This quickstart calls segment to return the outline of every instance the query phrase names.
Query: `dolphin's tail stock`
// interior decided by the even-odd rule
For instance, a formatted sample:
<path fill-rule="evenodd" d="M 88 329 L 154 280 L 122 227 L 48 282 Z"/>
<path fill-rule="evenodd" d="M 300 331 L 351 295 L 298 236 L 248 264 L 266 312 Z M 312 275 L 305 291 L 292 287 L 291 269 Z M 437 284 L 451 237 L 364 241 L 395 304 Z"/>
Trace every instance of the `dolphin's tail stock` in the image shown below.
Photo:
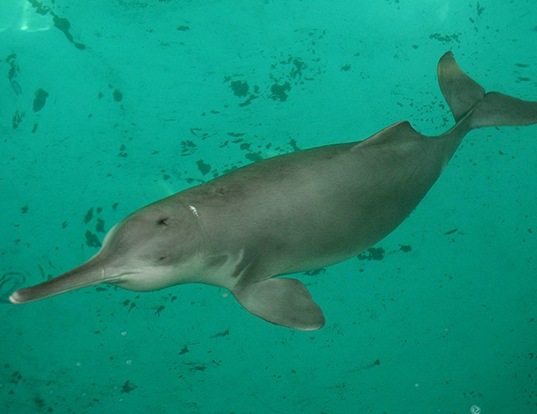
<path fill-rule="evenodd" d="M 485 92 L 484 88 L 472 79 L 460 69 L 454 58 L 452 52 L 448 52 L 443 55 L 438 64 L 438 79 L 441 90 L 457 122 L 469 115 L 469 129 L 489 126 L 528 125 L 537 123 L 537 102 L 526 101 L 496 92 Z"/>

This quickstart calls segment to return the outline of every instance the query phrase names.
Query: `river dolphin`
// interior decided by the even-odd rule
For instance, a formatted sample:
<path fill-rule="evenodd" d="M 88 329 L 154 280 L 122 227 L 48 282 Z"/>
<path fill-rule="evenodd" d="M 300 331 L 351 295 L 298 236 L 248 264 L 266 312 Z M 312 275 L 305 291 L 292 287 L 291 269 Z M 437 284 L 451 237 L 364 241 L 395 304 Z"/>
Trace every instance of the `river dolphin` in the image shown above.
<path fill-rule="evenodd" d="M 487 92 L 460 69 L 450 51 L 439 60 L 438 77 L 440 88 L 454 116 L 455 125 L 443 135 L 432 137 L 421 135 L 406 121 L 393 124 L 363 141 L 322 146 L 275 157 L 242 167 L 206 183 L 180 192 L 138 210 L 113 227 L 106 236 L 99 252 L 84 264 L 62 275 L 34 286 L 15 291 L 10 297 L 11 303 L 18 304 L 34 301 L 80 288 L 105 283 L 136 291 L 148 291 L 186 283 L 204 283 L 228 289 L 242 306 L 255 315 L 271 323 L 301 330 L 317 330 L 325 324 L 323 312 L 313 300 L 305 285 L 297 279 L 278 276 L 324 267 L 350 258 L 375 244 L 395 229 L 415 208 L 438 178 L 466 134 L 472 129 L 488 126 L 525 125 L 537 123 L 537 102 L 525 101 L 496 92 Z"/>

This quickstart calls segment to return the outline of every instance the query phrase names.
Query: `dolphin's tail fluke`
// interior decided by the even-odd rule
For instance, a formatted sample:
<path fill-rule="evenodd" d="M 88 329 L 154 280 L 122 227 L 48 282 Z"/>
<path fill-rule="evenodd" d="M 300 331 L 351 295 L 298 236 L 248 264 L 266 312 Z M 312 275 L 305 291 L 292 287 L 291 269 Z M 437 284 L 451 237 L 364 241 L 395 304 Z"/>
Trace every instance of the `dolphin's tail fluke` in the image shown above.
<path fill-rule="evenodd" d="M 473 80 L 460 69 L 453 56 L 451 51 L 443 55 L 438 64 L 438 79 L 441 90 L 457 122 L 471 113 L 470 118 L 470 128 L 478 128 L 488 126 L 523 125 L 537 124 L 537 102 L 525 101 L 496 92 L 486 93 L 483 87 Z"/>

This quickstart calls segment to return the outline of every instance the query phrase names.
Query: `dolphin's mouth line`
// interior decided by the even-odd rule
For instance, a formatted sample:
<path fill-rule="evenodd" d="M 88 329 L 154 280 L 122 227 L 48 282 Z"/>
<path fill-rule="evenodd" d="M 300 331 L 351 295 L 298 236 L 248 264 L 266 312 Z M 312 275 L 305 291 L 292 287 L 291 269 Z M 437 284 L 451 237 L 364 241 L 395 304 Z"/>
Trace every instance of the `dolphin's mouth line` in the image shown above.
<path fill-rule="evenodd" d="M 127 271 L 114 276 L 109 278 L 105 278 L 104 275 L 104 268 L 103 271 L 103 277 L 98 283 L 110 284 L 119 285 L 128 281 L 124 280 L 125 276 L 138 275 L 144 272 L 139 271 Z"/>

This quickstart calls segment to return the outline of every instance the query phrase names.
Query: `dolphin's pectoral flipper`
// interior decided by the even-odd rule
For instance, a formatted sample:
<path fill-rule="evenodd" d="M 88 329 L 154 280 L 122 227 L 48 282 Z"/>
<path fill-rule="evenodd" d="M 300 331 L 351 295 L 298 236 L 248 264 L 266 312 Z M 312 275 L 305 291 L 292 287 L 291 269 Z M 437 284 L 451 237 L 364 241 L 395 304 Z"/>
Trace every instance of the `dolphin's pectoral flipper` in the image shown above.
<path fill-rule="evenodd" d="M 325 319 L 321 309 L 312 299 L 311 295 L 303 283 L 296 279 L 284 278 L 273 278 L 244 286 L 238 286 L 231 291 L 239 303 L 251 313 L 265 320 L 274 324 L 301 330 L 317 330 L 324 326 Z"/>

